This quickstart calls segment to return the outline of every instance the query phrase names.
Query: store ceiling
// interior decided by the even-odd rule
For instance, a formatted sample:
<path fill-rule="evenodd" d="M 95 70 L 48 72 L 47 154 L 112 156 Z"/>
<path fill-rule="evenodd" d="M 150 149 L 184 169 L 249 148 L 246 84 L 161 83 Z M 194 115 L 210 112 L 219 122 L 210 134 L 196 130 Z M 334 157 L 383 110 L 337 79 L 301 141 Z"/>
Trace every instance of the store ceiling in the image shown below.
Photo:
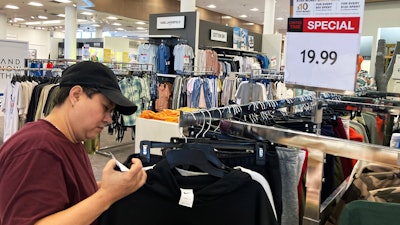
<path fill-rule="evenodd" d="M 110 31 L 112 35 L 119 36 L 139 37 L 147 34 L 148 22 L 100 12 L 92 11 L 90 8 L 94 6 L 90 0 L 72 0 L 72 3 L 59 3 L 54 0 L 32 0 L 43 4 L 43 6 L 32 6 L 28 5 L 30 0 L 0 0 L 0 14 L 6 15 L 10 24 L 17 26 L 48 30 L 63 30 L 64 24 L 64 18 L 57 16 L 65 13 L 65 6 L 77 5 L 78 29 L 84 31 L 93 31 L 96 29 L 95 24 L 101 26 L 103 31 Z M 196 6 L 234 17 L 238 17 L 244 14 L 248 16 L 240 19 L 259 24 L 263 24 L 264 12 L 264 0 L 236 0 L 232 1 L 222 0 L 196 0 Z M 289 16 L 289 10 L 290 0 L 276 0 L 275 18 L 281 17 L 284 20 L 275 20 L 275 30 L 283 31 L 286 30 L 287 19 Z M 18 10 L 4 8 L 8 4 L 19 6 Z M 377 2 L 390 1 L 392 0 L 366 0 L 366 3 Z M 91 12 L 93 15 L 83 15 L 82 12 Z M 38 16 L 46 16 L 48 19 L 39 19 Z M 114 16 L 118 18 L 117 20 L 110 19 L 109 16 Z M 215 8 L 206 7 L 212 4 L 215 5 Z M 251 11 L 249 10 L 257 7 L 258 11 Z M 24 19 L 21 21 L 16 18 Z M 139 24 L 144 22 L 146 24 Z"/>

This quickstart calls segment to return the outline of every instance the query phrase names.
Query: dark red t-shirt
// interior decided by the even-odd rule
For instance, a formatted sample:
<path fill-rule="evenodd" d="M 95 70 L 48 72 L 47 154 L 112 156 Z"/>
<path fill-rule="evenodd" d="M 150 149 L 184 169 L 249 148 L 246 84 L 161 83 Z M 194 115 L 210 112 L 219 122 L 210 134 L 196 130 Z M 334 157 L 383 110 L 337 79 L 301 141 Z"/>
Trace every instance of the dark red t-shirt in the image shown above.
<path fill-rule="evenodd" d="M 54 213 L 68 208 L 72 206 L 91 195 L 97 190 L 97 186 L 89 159 L 84 147 L 81 143 L 75 144 L 71 142 L 57 129 L 51 124 L 43 119 L 38 121 L 27 124 L 5 142 L 0 148 L 0 224 L 5 225 L 31 225 L 41 218 Z"/>

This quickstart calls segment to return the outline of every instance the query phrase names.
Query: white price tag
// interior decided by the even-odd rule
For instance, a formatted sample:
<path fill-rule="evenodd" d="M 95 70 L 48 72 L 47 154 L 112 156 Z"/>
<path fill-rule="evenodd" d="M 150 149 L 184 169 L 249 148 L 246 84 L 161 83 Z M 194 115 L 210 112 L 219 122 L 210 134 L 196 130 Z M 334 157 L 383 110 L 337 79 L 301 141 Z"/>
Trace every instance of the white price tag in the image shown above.
<path fill-rule="evenodd" d="M 354 91 L 357 63 L 357 54 L 359 51 L 359 45 L 360 39 L 358 34 L 334 34 L 312 33 L 304 33 L 288 32 L 286 37 L 288 50 L 285 77 L 285 83 L 299 85 L 349 91 Z"/>

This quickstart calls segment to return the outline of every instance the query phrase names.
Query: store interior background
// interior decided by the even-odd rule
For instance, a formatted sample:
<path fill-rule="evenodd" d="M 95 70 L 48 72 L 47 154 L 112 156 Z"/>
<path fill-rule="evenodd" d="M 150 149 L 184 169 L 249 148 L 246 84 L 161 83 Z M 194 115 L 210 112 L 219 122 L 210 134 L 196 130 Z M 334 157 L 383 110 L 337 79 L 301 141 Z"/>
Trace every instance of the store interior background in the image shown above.
<path fill-rule="evenodd" d="M 41 7 L 28 6 L 26 0 L 0 0 L 0 19 L 6 19 L 6 26 L 0 29 L 5 29 L 5 37 L 0 38 L 4 39 L 29 42 L 29 49 L 35 50 L 35 58 L 40 59 L 57 59 L 60 54 L 59 43 L 65 39 L 63 18 L 57 15 L 65 13 L 65 7 L 76 3 L 78 23 L 76 38 L 83 41 L 90 39 L 102 41 L 109 48 L 124 49 L 131 55 L 137 54 L 137 49 L 140 44 L 148 41 L 150 14 L 173 13 L 180 13 L 181 1 L 173 0 L 74 0 L 70 3 L 59 3 L 47 0 L 34 0 L 45 5 Z M 196 8 L 201 20 L 224 26 L 233 27 L 237 26 L 262 35 L 267 33 L 282 36 L 282 59 L 279 65 L 284 66 L 285 62 L 284 57 L 285 53 L 284 43 L 287 23 L 287 19 L 290 15 L 290 0 L 277 0 L 276 4 L 273 29 L 262 27 L 265 19 L 264 13 L 265 9 L 264 0 L 237 0 L 232 1 L 218 0 L 196 0 Z M 365 58 L 361 69 L 368 70 L 372 75 L 374 71 L 377 43 L 379 39 L 385 39 L 387 44 L 396 44 L 400 39 L 400 1 L 382 0 L 366 0 L 362 29 L 360 53 Z M 3 116 L 0 116 L 0 143 L 2 143 L 3 131 Z M 21 9 L 17 10 L 4 8 L 8 4 L 18 5 Z M 48 17 L 46 19 L 38 19 L 39 15 Z M 209 8 L 209 4 L 214 4 L 217 8 Z M 243 14 L 247 14 L 247 18 L 239 18 Z M 108 19 L 113 15 L 117 20 Z M 259 11 L 249 11 L 257 7 Z M 92 15 L 83 15 L 87 11 Z M 59 21 L 58 25 L 53 21 Z"/>

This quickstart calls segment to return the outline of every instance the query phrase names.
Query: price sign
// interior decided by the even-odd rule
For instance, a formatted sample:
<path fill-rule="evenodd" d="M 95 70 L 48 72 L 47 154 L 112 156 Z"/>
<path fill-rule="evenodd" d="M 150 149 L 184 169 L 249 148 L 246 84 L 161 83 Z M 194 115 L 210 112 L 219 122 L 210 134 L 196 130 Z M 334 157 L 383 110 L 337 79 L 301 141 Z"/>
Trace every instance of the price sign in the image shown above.
<path fill-rule="evenodd" d="M 316 88 L 344 91 L 354 91 L 355 85 L 357 62 L 357 54 L 359 54 L 361 17 L 360 0 L 351 0 L 347 1 L 343 0 L 329 1 L 330 0 L 319 1 L 295 0 L 295 15 L 298 18 L 289 18 L 288 25 L 288 30 L 286 38 L 287 46 L 287 50 L 285 76 L 285 83 L 290 84 Z"/>

